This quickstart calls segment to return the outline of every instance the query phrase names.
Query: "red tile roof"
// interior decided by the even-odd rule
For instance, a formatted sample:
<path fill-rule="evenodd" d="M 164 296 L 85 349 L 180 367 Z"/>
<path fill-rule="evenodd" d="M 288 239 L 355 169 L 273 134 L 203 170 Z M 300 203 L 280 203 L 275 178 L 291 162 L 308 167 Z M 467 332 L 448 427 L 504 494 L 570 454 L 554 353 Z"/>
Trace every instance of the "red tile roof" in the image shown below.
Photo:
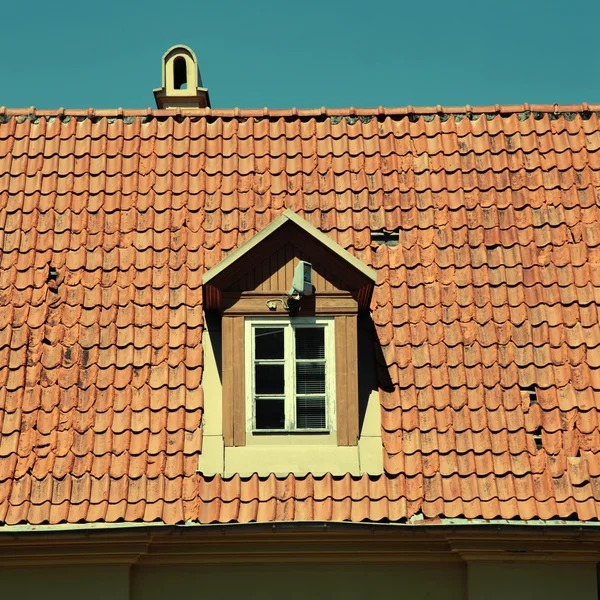
<path fill-rule="evenodd" d="M 325 111 L 183 111 L 0 111 L 0 521 L 6 524 L 117 521 L 211 522 L 293 520 L 401 520 L 414 517 L 597 519 L 600 511 L 600 327 L 598 317 L 600 274 L 600 130 L 598 105 Z M 382 477 L 206 479 L 196 473 L 201 443 L 202 393 L 202 274 L 230 251 L 288 209 L 294 210 L 381 274 L 371 307 L 393 390 L 380 391 L 386 474 Z M 397 248 L 371 244 L 371 230 L 401 230 Z M 537 404 L 523 389 L 537 385 Z"/>

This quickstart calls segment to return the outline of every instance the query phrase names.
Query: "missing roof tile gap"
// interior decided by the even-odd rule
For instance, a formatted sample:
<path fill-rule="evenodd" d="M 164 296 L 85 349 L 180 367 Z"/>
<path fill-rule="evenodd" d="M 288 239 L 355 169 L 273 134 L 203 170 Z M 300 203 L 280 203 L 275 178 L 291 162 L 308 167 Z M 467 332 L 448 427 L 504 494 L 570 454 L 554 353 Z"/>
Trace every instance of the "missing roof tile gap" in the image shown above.
<path fill-rule="evenodd" d="M 47 283 L 54 282 L 57 280 L 58 276 L 58 272 L 55 267 L 54 268 L 52 264 L 50 264 L 47 279 Z"/>
<path fill-rule="evenodd" d="M 540 425 L 533 433 L 533 438 L 537 449 L 541 449 L 543 448 L 542 437 L 542 433 L 543 429 Z"/>
<path fill-rule="evenodd" d="M 531 405 L 536 404 L 538 404 L 537 393 L 537 389 L 534 383 L 532 385 L 522 388 L 522 391 L 526 392 L 529 396 L 530 403 Z"/>
<path fill-rule="evenodd" d="M 384 229 L 374 230 L 371 233 L 371 238 L 372 242 L 381 245 L 386 245 L 391 247 L 399 245 L 399 228 L 395 229 L 391 230 Z"/>
<path fill-rule="evenodd" d="M 50 263 L 48 274 L 46 281 L 48 285 L 50 290 L 54 293 L 58 293 L 58 272 L 56 268 Z"/>

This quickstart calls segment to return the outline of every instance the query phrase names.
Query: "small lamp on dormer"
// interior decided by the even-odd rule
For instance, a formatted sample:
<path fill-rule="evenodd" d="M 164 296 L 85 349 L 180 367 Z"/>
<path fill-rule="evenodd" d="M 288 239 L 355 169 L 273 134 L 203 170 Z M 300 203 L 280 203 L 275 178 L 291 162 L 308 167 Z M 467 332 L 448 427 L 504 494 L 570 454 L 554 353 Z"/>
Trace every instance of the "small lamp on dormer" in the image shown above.
<path fill-rule="evenodd" d="M 288 294 L 288 299 L 299 301 L 302 296 L 312 295 L 313 291 L 312 276 L 312 264 L 305 261 L 299 261 L 295 269 L 291 288 Z"/>
<path fill-rule="evenodd" d="M 267 305 L 270 310 L 276 310 L 277 302 L 281 302 L 283 308 L 291 314 L 296 314 L 299 309 L 299 305 L 300 301 L 303 296 L 309 296 L 313 294 L 312 273 L 312 264 L 306 261 L 299 261 L 295 268 L 291 287 L 288 292 L 283 294 L 281 298 L 275 298 L 267 300 Z"/>
<path fill-rule="evenodd" d="M 313 294 L 312 273 L 312 264 L 306 261 L 299 261 L 295 268 L 291 288 L 287 294 L 287 298 L 284 296 L 282 303 L 285 309 L 292 315 L 297 313 L 300 309 L 300 301 L 303 296 L 309 296 Z"/>

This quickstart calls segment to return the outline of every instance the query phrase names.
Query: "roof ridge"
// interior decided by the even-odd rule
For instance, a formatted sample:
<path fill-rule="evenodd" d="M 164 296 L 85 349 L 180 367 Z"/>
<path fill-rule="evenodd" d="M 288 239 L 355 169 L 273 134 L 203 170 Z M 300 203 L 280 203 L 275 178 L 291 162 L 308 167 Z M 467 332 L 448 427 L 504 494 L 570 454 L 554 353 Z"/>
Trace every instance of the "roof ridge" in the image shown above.
<path fill-rule="evenodd" d="M 507 114 L 527 112 L 556 113 L 600 112 L 600 104 L 589 104 L 585 102 L 578 104 L 524 104 L 476 106 L 435 106 L 415 107 L 411 106 L 386 108 L 382 106 L 375 108 L 328 108 L 324 107 L 312 109 L 270 109 L 266 107 L 261 109 L 242 109 L 238 108 L 228 109 L 195 108 L 155 109 L 151 108 L 131 109 L 116 108 L 112 109 L 67 109 L 39 110 L 32 106 L 28 108 L 14 108 L 0 107 L 0 116 L 79 117 L 158 117 L 183 116 L 234 118 L 252 118 L 271 117 L 276 118 L 299 117 L 354 117 L 425 115 L 486 114 Z"/>

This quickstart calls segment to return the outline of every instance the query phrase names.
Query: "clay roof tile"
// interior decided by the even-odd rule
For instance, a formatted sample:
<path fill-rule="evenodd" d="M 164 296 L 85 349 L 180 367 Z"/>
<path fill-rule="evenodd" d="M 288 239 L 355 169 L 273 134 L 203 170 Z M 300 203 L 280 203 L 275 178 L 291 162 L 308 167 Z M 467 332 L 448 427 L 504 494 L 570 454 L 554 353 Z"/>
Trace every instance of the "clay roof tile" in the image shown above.
<path fill-rule="evenodd" d="M 523 107 L 323 111 L 212 111 L 174 118 L 170 111 L 53 114 L 36 111 L 36 120 L 22 119 L 7 109 L 0 123 L 0 387 L 5 411 L 0 413 L 0 516 L 8 523 L 144 520 L 215 522 L 302 519 L 399 520 L 421 509 L 428 517 L 505 518 L 597 517 L 595 450 L 598 446 L 599 334 L 596 288 L 600 242 L 595 188 L 600 180 L 598 106 L 536 106 L 536 119 Z M 274 219 L 285 208 L 291 208 L 380 272 L 373 299 L 373 319 L 394 392 L 381 392 L 385 474 L 373 480 L 325 477 L 210 480 L 195 472 L 202 444 L 200 392 L 202 373 L 202 273 Z M 396 248 L 373 244 L 370 230 L 400 230 Z M 59 272 L 55 286 L 46 281 L 49 264 Z"/>

